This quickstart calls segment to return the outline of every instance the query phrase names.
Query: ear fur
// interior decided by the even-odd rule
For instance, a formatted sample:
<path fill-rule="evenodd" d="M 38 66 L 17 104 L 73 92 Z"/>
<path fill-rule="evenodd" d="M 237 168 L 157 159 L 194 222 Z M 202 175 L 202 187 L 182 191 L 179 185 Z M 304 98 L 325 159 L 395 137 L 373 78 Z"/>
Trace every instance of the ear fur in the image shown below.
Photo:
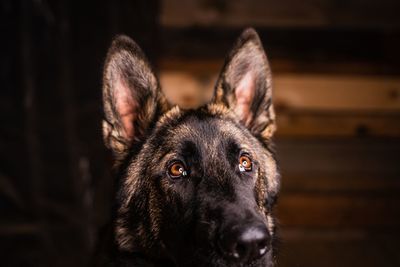
<path fill-rule="evenodd" d="M 258 35 L 254 29 L 248 28 L 241 34 L 227 58 L 224 65 L 216 85 L 213 102 L 223 104 L 233 111 L 235 115 L 254 135 L 259 136 L 264 139 L 270 139 L 276 129 L 275 122 L 275 115 L 272 103 L 272 83 L 270 66 L 262 45 Z"/>
<path fill-rule="evenodd" d="M 154 122 L 157 116 L 168 109 L 168 105 L 160 89 L 159 83 L 144 54 L 137 44 L 133 40 L 126 36 L 120 35 L 114 39 L 108 52 L 104 67 L 103 80 L 103 102 L 104 108 L 103 135 L 106 146 L 111 148 L 117 158 L 123 157 L 133 143 L 142 140 Z"/>

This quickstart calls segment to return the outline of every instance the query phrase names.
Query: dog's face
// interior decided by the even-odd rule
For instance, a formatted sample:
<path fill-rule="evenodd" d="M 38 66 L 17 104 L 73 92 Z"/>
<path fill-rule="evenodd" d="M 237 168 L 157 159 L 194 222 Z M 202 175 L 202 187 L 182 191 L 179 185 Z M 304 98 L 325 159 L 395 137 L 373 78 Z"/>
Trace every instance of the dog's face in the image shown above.
<path fill-rule="evenodd" d="M 208 104 L 194 110 L 182 110 L 178 107 L 171 107 L 161 92 L 158 83 L 143 54 L 136 44 L 127 37 L 120 36 L 115 39 L 109 51 L 105 66 L 103 94 L 104 98 L 105 118 L 103 126 L 106 145 L 113 150 L 120 177 L 115 235 L 119 250 L 154 262 L 169 261 L 178 266 L 273 266 L 273 258 L 275 230 L 272 208 L 279 188 L 279 177 L 270 141 L 275 128 L 275 120 L 271 98 L 271 83 L 269 65 L 258 37 L 254 30 L 249 29 L 242 34 L 229 56 L 218 80 L 213 98 Z"/>

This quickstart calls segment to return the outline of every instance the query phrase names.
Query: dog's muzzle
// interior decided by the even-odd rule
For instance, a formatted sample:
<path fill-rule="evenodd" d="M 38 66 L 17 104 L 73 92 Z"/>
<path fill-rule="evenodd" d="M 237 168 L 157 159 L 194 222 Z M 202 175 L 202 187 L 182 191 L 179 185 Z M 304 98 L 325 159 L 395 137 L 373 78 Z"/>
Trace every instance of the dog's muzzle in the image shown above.
<path fill-rule="evenodd" d="M 242 263 L 249 263 L 262 257 L 270 248 L 270 235 L 266 226 L 260 222 L 254 222 L 241 225 L 228 226 L 222 229 L 217 241 L 220 249 L 223 255 L 227 260 Z"/>

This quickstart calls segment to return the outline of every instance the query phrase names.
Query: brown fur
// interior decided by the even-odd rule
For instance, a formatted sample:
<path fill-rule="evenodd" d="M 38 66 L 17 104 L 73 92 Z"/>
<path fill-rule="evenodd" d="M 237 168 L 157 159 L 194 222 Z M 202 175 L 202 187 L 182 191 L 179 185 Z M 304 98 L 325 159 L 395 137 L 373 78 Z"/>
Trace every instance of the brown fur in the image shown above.
<path fill-rule="evenodd" d="M 198 247 L 193 257 L 203 254 L 208 255 L 196 259 L 191 265 L 227 266 L 227 262 L 209 241 L 203 242 L 203 238 L 216 238 L 215 216 L 242 218 L 245 211 L 251 218 L 264 222 L 273 240 L 275 236 L 275 225 L 272 210 L 279 188 L 279 175 L 271 141 L 275 128 L 275 115 L 272 103 L 272 88 L 270 67 L 259 38 L 254 30 L 248 29 L 241 35 L 227 59 L 215 88 L 215 92 L 211 102 L 195 110 L 187 110 L 170 106 L 160 89 L 158 81 L 140 48 L 129 37 L 120 36 L 115 39 L 108 53 L 105 65 L 103 87 L 103 96 L 105 116 L 103 124 L 103 134 L 106 145 L 114 152 L 117 171 L 120 181 L 117 199 L 118 207 L 115 222 L 115 240 L 119 251 L 131 255 L 139 254 L 154 261 L 172 260 L 177 266 L 188 265 L 188 259 L 177 255 L 175 246 L 185 242 L 179 231 L 185 231 L 194 225 L 199 234 L 189 231 L 186 235 L 193 234 L 197 243 L 204 242 L 206 248 Z M 189 156 L 200 154 L 195 162 L 198 170 L 193 169 L 193 180 L 177 181 L 165 177 L 169 162 L 183 157 L 177 149 L 187 145 L 195 147 Z M 254 173 L 244 175 L 248 178 L 237 178 L 236 162 L 232 168 L 229 162 L 236 157 L 236 152 L 224 151 L 229 148 L 246 151 L 254 159 Z M 273 252 L 267 254 L 255 266 L 273 266 Z M 206 212 L 215 213 L 216 208 L 222 210 L 213 217 L 206 217 L 199 222 L 192 219 L 204 216 Z M 196 194 L 203 194 L 205 199 L 199 198 L 195 204 L 191 202 Z M 192 243 L 182 247 L 190 256 Z M 182 229 L 174 229 L 174 223 L 182 225 Z M 170 233 L 176 240 L 171 246 Z M 196 183 L 204 183 L 204 188 L 197 187 Z M 227 206 L 218 207 L 223 201 Z M 220 201 L 213 202 L 214 197 Z"/>

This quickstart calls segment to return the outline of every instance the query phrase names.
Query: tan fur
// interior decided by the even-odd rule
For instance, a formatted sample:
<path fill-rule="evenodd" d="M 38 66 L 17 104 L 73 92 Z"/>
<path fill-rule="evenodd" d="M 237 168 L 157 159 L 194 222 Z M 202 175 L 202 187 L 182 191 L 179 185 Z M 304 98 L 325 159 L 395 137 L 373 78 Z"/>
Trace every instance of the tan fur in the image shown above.
<path fill-rule="evenodd" d="M 273 216 L 266 202 L 270 196 L 275 196 L 279 189 L 279 177 L 273 153 L 270 149 L 271 138 L 276 129 L 274 108 L 271 102 L 272 94 L 271 74 L 267 58 L 257 34 L 252 30 L 247 30 L 241 36 L 228 58 L 215 88 L 215 93 L 211 102 L 193 111 L 170 105 L 161 91 L 158 81 L 146 59 L 136 44 L 127 37 L 117 37 L 109 51 L 105 65 L 103 83 L 103 96 L 105 117 L 103 123 L 103 132 L 104 142 L 114 152 L 116 168 L 127 168 L 122 170 L 119 207 L 115 224 L 115 237 L 120 251 L 130 252 L 162 250 L 168 243 L 162 240 L 170 229 L 161 224 L 169 217 L 162 218 L 170 204 L 177 200 L 171 192 L 179 192 L 172 178 L 166 175 L 169 164 L 183 156 L 174 148 L 182 144 L 182 140 L 193 138 L 205 167 L 198 168 L 204 177 L 192 177 L 202 181 L 213 182 L 208 185 L 227 189 L 228 194 L 233 181 L 238 181 L 228 167 L 234 164 L 231 156 L 226 158 L 226 151 L 219 148 L 229 144 L 250 154 L 260 167 L 260 171 L 239 176 L 251 179 L 246 181 L 246 188 L 242 186 L 241 182 L 235 183 L 236 196 L 253 209 L 257 205 L 256 213 L 260 213 L 272 237 L 275 228 Z M 233 138 L 232 144 L 222 142 L 226 137 L 228 142 Z M 229 159 L 229 166 L 220 158 Z M 223 164 L 212 165 L 218 161 Z"/>

